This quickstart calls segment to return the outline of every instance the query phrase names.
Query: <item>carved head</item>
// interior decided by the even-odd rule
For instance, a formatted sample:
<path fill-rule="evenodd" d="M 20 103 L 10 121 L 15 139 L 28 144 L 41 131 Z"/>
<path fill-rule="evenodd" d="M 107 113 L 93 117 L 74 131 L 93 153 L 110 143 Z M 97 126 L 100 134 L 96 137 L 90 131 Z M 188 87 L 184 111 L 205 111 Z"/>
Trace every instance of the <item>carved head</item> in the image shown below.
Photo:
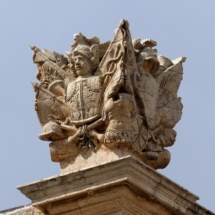
<path fill-rule="evenodd" d="M 87 74 L 91 74 L 91 76 L 93 71 L 96 67 L 93 64 L 93 55 L 90 50 L 90 47 L 85 45 L 78 45 L 73 52 L 73 57 L 72 59 L 75 65 L 75 70 L 78 76 L 86 75 Z"/>
<path fill-rule="evenodd" d="M 92 75 L 92 68 L 91 68 L 89 60 L 84 56 L 80 54 L 76 54 L 78 55 L 74 56 L 75 69 L 76 73 L 78 76 L 87 77 Z"/>
<path fill-rule="evenodd" d="M 71 62 L 74 66 L 75 72 L 76 70 L 77 75 L 82 76 L 81 74 L 86 73 L 86 72 L 92 74 L 98 66 L 99 62 L 99 60 L 98 55 L 97 57 L 94 50 L 97 48 L 96 47 L 94 47 L 98 45 L 93 45 L 93 46 L 91 47 L 87 45 L 79 45 L 71 52 L 67 53 L 69 57 Z M 95 49 L 92 51 L 92 47 Z M 87 71 L 82 71 L 82 70 L 86 70 Z"/>

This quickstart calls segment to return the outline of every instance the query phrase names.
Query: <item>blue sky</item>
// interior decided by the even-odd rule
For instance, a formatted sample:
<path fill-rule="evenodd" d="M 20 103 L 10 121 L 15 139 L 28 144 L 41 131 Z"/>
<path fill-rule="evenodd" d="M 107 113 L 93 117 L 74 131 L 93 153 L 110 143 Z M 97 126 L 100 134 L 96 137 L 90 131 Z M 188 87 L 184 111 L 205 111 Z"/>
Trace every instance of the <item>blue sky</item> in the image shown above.
<path fill-rule="evenodd" d="M 158 171 L 200 197 L 198 203 L 215 212 L 215 143 L 214 139 L 215 117 L 215 71 L 214 67 L 215 31 L 215 1 L 175 0 L 155 1 L 135 0 L 137 1 L 119 0 L 99 1 L 94 0 L 86 1 L 81 0 L 77 1 L 65 0 L 59 1 L 43 0 L 21 0 L 17 1 L 7 0 L 0 0 L 0 93 L 0 112 L 1 124 L 0 135 L 1 139 L 0 162 L 1 181 L 0 186 L 0 210 L 30 203 L 30 200 L 25 197 L 17 190 L 16 186 L 59 174 L 60 170 L 59 164 L 51 161 L 49 153 L 48 143 L 40 141 L 37 137 L 41 130 L 34 108 L 34 94 L 30 81 L 36 81 L 36 67 L 32 61 L 32 53 L 28 45 L 33 45 L 50 50 L 54 50 L 63 54 L 70 49 L 70 45 L 73 41 L 73 34 L 80 32 L 89 37 L 98 36 L 102 42 L 112 39 L 113 33 L 122 18 L 127 19 L 130 23 L 132 38 L 151 38 L 157 41 L 158 53 L 172 59 L 185 55 L 188 59 L 184 65 L 184 77 L 178 94 L 182 99 L 184 106 L 182 119 L 175 128 L 178 134 L 175 145 L 169 148 L 172 155 L 171 162 L 167 168 Z"/>

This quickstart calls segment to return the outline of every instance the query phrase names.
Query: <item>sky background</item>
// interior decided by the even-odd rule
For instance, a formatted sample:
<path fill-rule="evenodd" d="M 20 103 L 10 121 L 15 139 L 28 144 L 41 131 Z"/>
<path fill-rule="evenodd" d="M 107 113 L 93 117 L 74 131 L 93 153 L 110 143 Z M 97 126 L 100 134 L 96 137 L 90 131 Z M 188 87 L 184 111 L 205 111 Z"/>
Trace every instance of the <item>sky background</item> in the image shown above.
<path fill-rule="evenodd" d="M 151 1 L 139 0 L 132 1 L 126 0 L 92 0 L 88 1 L 80 0 L 73 1 L 69 0 L 39 0 L 35 1 L 31 0 L 0 0 L 0 116 L 1 121 L 0 130 L 0 210 L 1 210 L 31 203 L 28 199 L 17 190 L 16 186 L 60 174 L 60 168 L 58 163 L 53 163 L 50 158 L 48 143 L 39 140 L 36 135 L 42 132 L 34 108 L 34 92 L 30 83 L 37 80 L 35 76 L 37 68 L 32 61 L 32 52 L 28 45 L 35 45 L 40 48 L 44 48 L 64 54 L 70 50 L 70 45 L 73 41 L 73 34 L 80 32 L 89 37 L 98 36 L 102 42 L 112 40 L 114 31 L 122 18 L 129 20 L 132 38 L 151 38 L 157 41 L 158 54 L 173 59 L 182 56 L 186 56 L 187 60 L 184 64 L 184 77 L 178 94 L 182 99 L 184 106 L 182 119 L 175 128 L 178 134 L 176 142 L 169 150 L 171 154 L 171 161 L 167 168 L 159 172 L 200 197 L 199 204 L 215 212 L 215 95 L 215 69 L 214 64 L 215 52 L 215 1 L 177 0 Z"/>

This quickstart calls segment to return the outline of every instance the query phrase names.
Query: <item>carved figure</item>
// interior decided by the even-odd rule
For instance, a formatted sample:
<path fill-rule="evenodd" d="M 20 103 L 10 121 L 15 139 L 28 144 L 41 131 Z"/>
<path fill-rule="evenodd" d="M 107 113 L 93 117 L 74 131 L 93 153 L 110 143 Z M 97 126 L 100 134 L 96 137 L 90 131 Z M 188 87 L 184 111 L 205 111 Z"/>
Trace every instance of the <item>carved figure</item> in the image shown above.
<path fill-rule="evenodd" d="M 129 29 L 129 25 L 126 20 L 122 20 L 114 35 L 112 42 L 100 43 L 99 37 L 88 38 L 81 33 L 73 35 L 75 41 L 71 46 L 71 51 L 65 56 L 51 51 L 38 49 L 34 46 L 31 47 L 34 53 L 33 60 L 38 68 L 37 77 L 41 84 L 32 83 L 36 93 L 35 100 L 35 108 L 43 131 L 38 137 L 43 140 L 52 141 L 51 151 L 65 151 L 64 155 L 59 157 L 52 156 L 53 161 L 61 161 L 72 156 L 71 153 L 75 152 L 82 153 L 91 149 L 98 150 L 103 145 L 109 148 L 116 147 L 124 147 L 134 151 L 143 157 L 144 162 L 156 169 L 166 167 L 170 160 L 170 153 L 164 148 L 173 145 L 176 137 L 176 131 L 172 129 L 181 118 L 182 108 L 181 99 L 176 96 L 182 77 L 182 63 L 186 59 L 182 57 L 172 61 L 163 56 L 157 56 L 157 50 L 153 48 L 158 44 L 154 40 L 148 39 L 144 40 L 136 39 L 132 41 Z"/>

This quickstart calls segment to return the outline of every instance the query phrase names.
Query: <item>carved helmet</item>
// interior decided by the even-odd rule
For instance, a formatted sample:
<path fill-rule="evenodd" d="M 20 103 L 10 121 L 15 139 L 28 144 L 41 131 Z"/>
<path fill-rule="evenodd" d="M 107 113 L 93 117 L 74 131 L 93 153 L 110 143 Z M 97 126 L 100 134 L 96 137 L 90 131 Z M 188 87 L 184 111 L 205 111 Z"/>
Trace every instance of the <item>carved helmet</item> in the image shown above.
<path fill-rule="evenodd" d="M 150 39 L 142 40 L 142 41 L 139 39 L 134 39 L 132 43 L 133 43 L 133 47 L 134 47 L 137 59 L 137 62 L 139 65 L 140 63 L 144 70 L 145 70 L 152 74 L 153 74 L 158 70 L 159 66 L 159 62 L 157 58 L 157 50 L 153 48 L 153 47 L 157 45 L 156 41 Z"/>
<path fill-rule="evenodd" d="M 144 48 L 139 54 L 139 60 L 141 59 L 143 64 L 143 68 L 148 67 L 148 69 L 151 74 L 153 74 L 158 70 L 159 66 L 160 65 L 158 60 L 157 57 L 157 51 L 152 48 L 148 47 Z"/>
<path fill-rule="evenodd" d="M 98 67 L 99 61 L 99 55 L 97 55 L 99 47 L 96 43 L 95 45 L 94 45 L 90 47 L 86 45 L 79 45 L 71 52 L 67 52 L 67 54 L 69 57 L 70 61 L 74 62 L 73 61 L 74 57 L 78 55 L 82 55 L 83 57 L 87 59 L 90 66 L 93 71 Z"/>
<path fill-rule="evenodd" d="M 100 41 L 98 37 L 87 38 L 87 37 L 80 33 L 79 34 L 75 34 L 74 37 L 76 42 L 71 45 L 71 52 L 67 52 L 67 54 L 70 60 L 73 61 L 73 58 L 79 54 L 86 58 L 88 61 L 92 70 L 94 70 L 98 67 L 100 60 L 104 55 L 107 50 L 108 46 L 109 48 L 110 41 L 108 41 L 104 43 L 100 43 Z"/>
<path fill-rule="evenodd" d="M 41 140 L 50 141 L 55 140 L 62 139 L 64 136 L 60 127 L 56 122 L 50 121 L 44 125 L 43 129 L 43 133 L 38 135 L 38 136 Z"/>

